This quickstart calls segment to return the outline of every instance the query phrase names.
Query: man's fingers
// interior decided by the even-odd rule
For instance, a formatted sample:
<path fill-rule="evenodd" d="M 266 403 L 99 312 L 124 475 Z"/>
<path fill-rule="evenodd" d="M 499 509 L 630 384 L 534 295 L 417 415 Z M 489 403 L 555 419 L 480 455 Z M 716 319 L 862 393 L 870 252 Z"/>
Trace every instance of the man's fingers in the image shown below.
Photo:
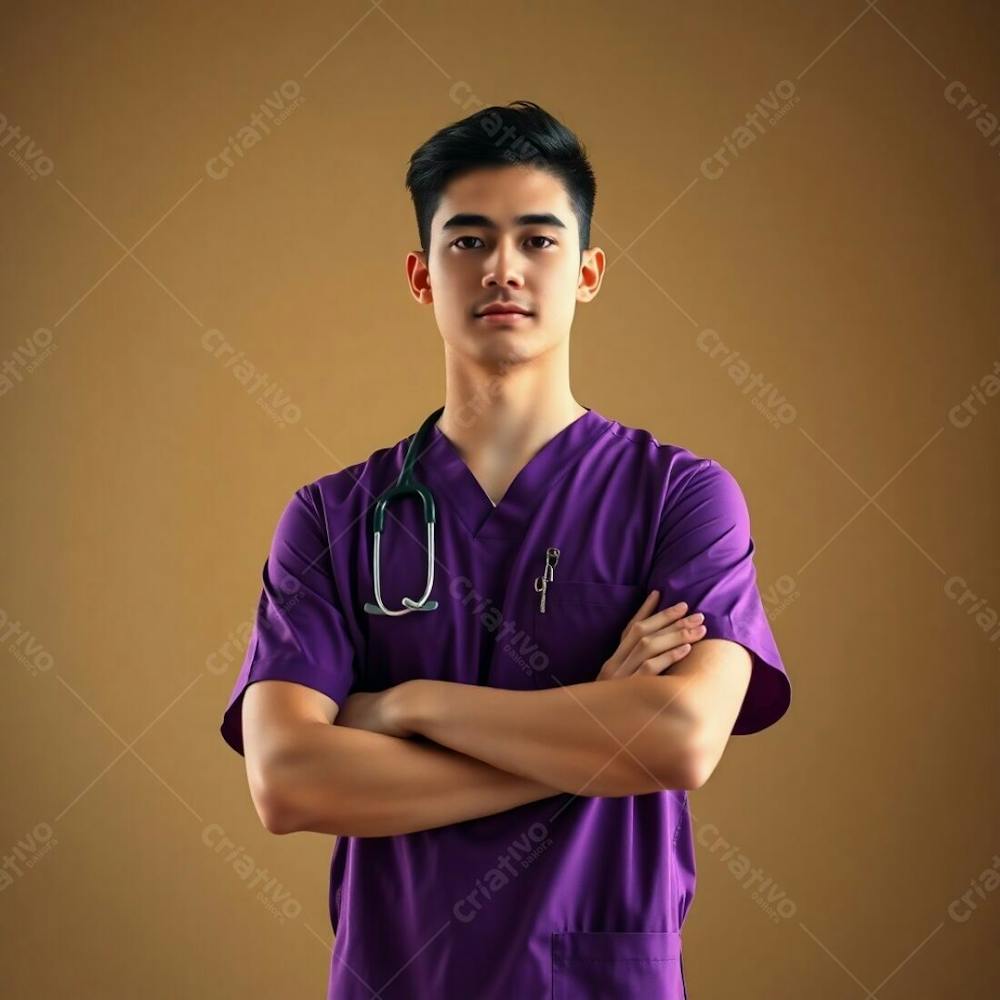
<path fill-rule="evenodd" d="M 632 625 L 648 616 L 649 613 L 655 605 L 659 598 L 659 591 L 654 589 L 647 597 L 627 624 L 621 634 L 624 637 Z"/>
<path fill-rule="evenodd" d="M 649 614 L 659 600 L 660 594 L 659 590 L 653 590 L 627 624 L 621 635 L 623 639 L 632 627 L 639 622 L 648 623 L 645 632 L 653 631 L 676 620 L 685 614 L 688 609 L 687 603 L 683 601 L 666 608 L 654 615 Z"/>
<path fill-rule="evenodd" d="M 619 645 L 612 657 L 604 664 L 598 675 L 598 680 L 629 676 L 640 671 L 644 662 L 650 658 L 648 654 L 641 661 L 636 648 L 642 639 L 653 639 L 646 645 L 656 645 L 656 653 L 669 649 L 677 650 L 682 638 L 696 641 L 704 635 L 703 614 L 694 614 L 684 618 L 688 610 L 688 602 L 682 601 L 670 606 L 655 614 L 650 614 L 660 598 L 660 590 L 653 589 L 622 631 Z M 676 657 L 684 656 L 690 649 L 690 643 Z M 663 662 L 661 658 L 659 669 L 663 669 Z M 648 667 L 641 672 L 650 672 Z"/>
<path fill-rule="evenodd" d="M 691 643 L 685 643 L 643 662 L 635 671 L 635 675 L 650 675 L 659 674 L 689 653 L 692 647 Z"/>
<path fill-rule="evenodd" d="M 620 669 L 622 663 L 632 651 L 639 636 L 633 628 L 639 621 L 644 621 L 655 606 L 659 599 L 660 594 L 659 590 L 653 589 L 621 632 L 619 645 L 612 656 L 602 667 L 596 679 L 601 680 L 615 675 Z M 626 641 L 631 635 L 631 641 Z"/>
<path fill-rule="evenodd" d="M 646 619 L 649 631 L 657 631 L 676 622 L 686 614 L 688 610 L 688 604 L 682 601 L 677 604 L 668 607 Z"/>
<path fill-rule="evenodd" d="M 643 668 L 643 664 L 660 654 L 675 650 L 682 646 L 687 646 L 682 655 L 689 652 L 691 644 L 703 638 L 706 633 L 706 628 L 703 623 L 704 616 L 700 613 L 695 613 L 674 624 L 666 626 L 636 640 L 626 654 L 620 661 L 611 665 L 606 674 L 609 678 L 628 676 L 641 671 L 646 672 Z M 659 660 L 660 670 L 666 664 L 664 660 Z"/>

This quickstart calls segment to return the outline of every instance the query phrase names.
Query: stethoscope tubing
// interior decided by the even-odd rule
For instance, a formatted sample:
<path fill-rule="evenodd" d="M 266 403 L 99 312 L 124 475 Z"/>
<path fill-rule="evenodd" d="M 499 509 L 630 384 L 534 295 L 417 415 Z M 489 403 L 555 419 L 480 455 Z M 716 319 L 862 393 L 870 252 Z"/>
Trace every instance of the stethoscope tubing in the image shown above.
<path fill-rule="evenodd" d="M 431 428 L 444 412 L 444 407 L 440 407 L 426 418 L 410 442 L 397 481 L 378 497 L 374 506 L 372 521 L 373 547 L 373 576 L 375 603 L 365 602 L 364 609 L 367 614 L 397 616 L 416 611 L 432 611 L 438 607 L 438 601 L 429 600 L 434 581 L 434 532 L 436 520 L 436 505 L 432 494 L 428 487 L 418 480 L 415 473 L 415 465 L 422 452 L 422 446 Z M 386 607 L 382 598 L 381 585 L 381 538 L 385 522 L 386 510 L 391 502 L 407 495 L 417 495 L 422 502 L 426 533 L 426 544 L 428 556 L 425 588 L 420 598 L 415 601 L 409 597 L 402 597 L 403 608 L 391 609 Z"/>

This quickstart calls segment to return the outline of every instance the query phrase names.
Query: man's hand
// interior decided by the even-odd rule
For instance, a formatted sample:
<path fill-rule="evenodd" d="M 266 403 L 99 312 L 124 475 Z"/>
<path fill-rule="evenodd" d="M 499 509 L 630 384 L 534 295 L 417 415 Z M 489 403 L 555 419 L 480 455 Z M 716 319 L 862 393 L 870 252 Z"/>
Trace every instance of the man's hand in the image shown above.
<path fill-rule="evenodd" d="M 348 696 L 340 708 L 334 723 L 385 735 L 404 738 L 414 735 L 414 731 L 406 725 L 402 711 L 402 689 L 406 685 L 399 685 L 380 692 L 357 692 Z"/>
<path fill-rule="evenodd" d="M 624 629 L 619 647 L 601 668 L 596 680 L 602 680 L 661 674 L 691 651 L 693 643 L 704 637 L 703 615 L 697 613 L 683 618 L 688 607 L 684 601 L 649 617 L 643 617 L 658 601 L 659 591 L 653 590 Z"/>

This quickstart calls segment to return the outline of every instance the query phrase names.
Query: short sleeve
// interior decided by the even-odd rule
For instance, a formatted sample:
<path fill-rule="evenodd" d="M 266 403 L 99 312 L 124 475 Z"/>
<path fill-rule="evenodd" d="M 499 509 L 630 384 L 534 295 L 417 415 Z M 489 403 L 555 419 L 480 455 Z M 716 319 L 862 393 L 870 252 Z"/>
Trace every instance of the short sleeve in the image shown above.
<path fill-rule="evenodd" d="M 353 684 L 354 651 L 331 573 L 331 558 L 324 521 L 318 512 L 309 487 L 304 486 L 295 493 L 280 516 L 263 571 L 263 584 L 244 661 L 231 693 L 220 729 L 223 738 L 238 753 L 243 754 L 242 702 L 245 689 L 256 681 L 269 679 L 296 682 L 322 692 L 341 706 Z"/>
<path fill-rule="evenodd" d="M 733 475 L 712 459 L 705 459 L 679 487 L 678 498 L 665 504 L 647 591 L 654 589 L 661 591 L 657 611 L 680 601 L 687 601 L 688 613 L 703 612 L 706 638 L 723 638 L 739 643 L 751 654 L 752 668 L 748 689 L 731 734 L 748 735 L 772 725 L 784 715 L 791 702 L 791 686 L 762 603 L 753 560 L 755 546 L 750 531 L 750 518 L 744 495 Z"/>

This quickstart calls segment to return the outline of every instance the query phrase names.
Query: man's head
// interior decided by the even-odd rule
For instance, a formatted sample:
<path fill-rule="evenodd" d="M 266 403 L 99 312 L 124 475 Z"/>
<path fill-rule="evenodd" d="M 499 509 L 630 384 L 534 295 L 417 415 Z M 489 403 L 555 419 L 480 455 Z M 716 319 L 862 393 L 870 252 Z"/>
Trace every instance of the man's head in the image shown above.
<path fill-rule="evenodd" d="M 604 268 L 603 250 L 588 247 L 596 184 L 584 147 L 572 132 L 533 102 L 518 101 L 507 107 L 489 107 L 438 131 L 412 155 L 406 179 L 414 204 L 422 249 L 407 255 L 407 271 L 412 292 L 419 302 L 433 304 L 438 325 L 448 347 L 478 360 L 527 360 L 567 340 L 577 301 L 589 301 L 598 291 Z M 485 318 L 482 310 L 499 305 L 522 308 L 528 315 Z"/>

